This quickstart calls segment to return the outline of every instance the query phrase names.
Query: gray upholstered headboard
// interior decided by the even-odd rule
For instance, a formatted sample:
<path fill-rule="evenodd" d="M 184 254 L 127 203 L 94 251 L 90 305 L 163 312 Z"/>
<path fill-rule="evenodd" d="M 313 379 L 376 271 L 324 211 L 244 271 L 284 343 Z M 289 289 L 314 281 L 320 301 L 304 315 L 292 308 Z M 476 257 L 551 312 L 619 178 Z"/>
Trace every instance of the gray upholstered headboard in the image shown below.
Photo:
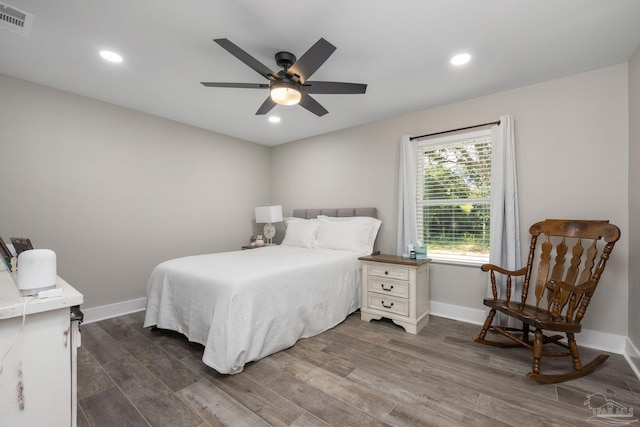
<path fill-rule="evenodd" d="M 333 208 L 329 209 L 293 209 L 293 217 L 308 219 L 315 218 L 319 215 L 323 215 L 333 217 L 369 216 L 368 217 L 377 218 L 377 208 L 340 208 L 338 209 Z"/>

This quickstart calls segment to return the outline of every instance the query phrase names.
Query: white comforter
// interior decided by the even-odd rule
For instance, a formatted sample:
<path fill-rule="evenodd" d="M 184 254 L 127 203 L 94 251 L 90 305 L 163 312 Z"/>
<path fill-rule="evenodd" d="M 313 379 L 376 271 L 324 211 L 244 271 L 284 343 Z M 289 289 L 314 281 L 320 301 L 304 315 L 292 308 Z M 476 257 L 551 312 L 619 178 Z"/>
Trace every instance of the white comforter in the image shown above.
<path fill-rule="evenodd" d="M 149 280 L 145 327 L 152 326 L 181 332 L 190 340 L 205 345 L 203 362 L 221 373 L 240 373 L 246 364 L 291 346 L 299 339 L 316 335 L 335 326 L 360 307 L 361 299 L 359 253 L 326 249 L 310 249 L 279 245 L 250 250 L 202 255 L 175 259 L 159 264 L 153 271 Z"/>

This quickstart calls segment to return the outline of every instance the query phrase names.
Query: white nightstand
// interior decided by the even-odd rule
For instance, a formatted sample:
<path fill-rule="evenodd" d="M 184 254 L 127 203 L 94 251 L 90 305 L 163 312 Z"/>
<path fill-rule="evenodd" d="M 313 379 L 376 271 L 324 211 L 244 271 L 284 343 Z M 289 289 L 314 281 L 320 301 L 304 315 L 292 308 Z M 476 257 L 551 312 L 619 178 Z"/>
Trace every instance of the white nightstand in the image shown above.
<path fill-rule="evenodd" d="M 410 333 L 416 334 L 428 323 L 429 315 L 428 269 L 431 259 L 409 259 L 394 255 L 381 254 L 361 257 L 359 259 L 362 263 L 362 297 L 361 320 L 368 321 L 384 317 L 390 319 Z"/>

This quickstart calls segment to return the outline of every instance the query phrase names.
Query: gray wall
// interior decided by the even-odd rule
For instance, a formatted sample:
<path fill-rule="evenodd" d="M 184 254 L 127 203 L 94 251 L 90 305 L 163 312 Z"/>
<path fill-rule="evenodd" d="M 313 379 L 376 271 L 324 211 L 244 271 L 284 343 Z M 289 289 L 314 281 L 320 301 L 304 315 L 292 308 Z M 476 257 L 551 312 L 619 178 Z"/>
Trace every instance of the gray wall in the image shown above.
<path fill-rule="evenodd" d="M 333 207 L 356 206 L 377 206 L 382 220 L 380 247 L 383 252 L 395 253 L 396 223 L 397 169 L 400 135 L 418 135 L 496 120 L 501 114 L 510 114 L 515 118 L 521 223 L 524 254 L 528 243 L 528 226 L 543 218 L 579 218 L 608 219 L 622 228 L 623 237 L 614 250 L 600 289 L 585 320 L 585 328 L 625 336 L 628 328 L 628 188 L 628 84 L 627 63 L 427 110 L 363 126 L 274 147 L 272 155 L 272 198 L 283 204 L 286 211 L 302 206 Z M 430 283 L 431 301 L 480 310 L 486 289 L 486 277 L 478 268 L 436 264 L 431 267 Z"/>
<path fill-rule="evenodd" d="M 4 119 L 0 131 L 0 237 L 29 236 L 38 247 L 52 248 L 59 256 L 59 273 L 85 295 L 85 309 L 144 297 L 147 277 L 157 263 L 177 256 L 237 249 L 252 232 L 253 207 L 267 203 L 282 204 L 287 215 L 296 207 L 376 206 L 383 221 L 379 245 L 384 252 L 395 251 L 398 145 L 401 134 L 424 134 L 494 120 L 504 113 L 515 117 L 523 242 L 527 242 L 527 225 L 546 217 L 608 218 L 622 228 L 623 237 L 615 249 L 599 293 L 584 324 L 587 329 L 628 336 L 638 343 L 637 290 L 629 290 L 628 282 L 638 283 L 638 261 L 631 272 L 628 265 L 630 240 L 638 248 L 640 229 L 630 229 L 629 212 L 637 213 L 639 200 L 628 183 L 637 181 L 637 171 L 629 169 L 628 156 L 638 158 L 638 130 L 631 125 L 633 144 L 629 147 L 629 110 L 638 115 L 638 52 L 630 66 L 624 64 L 423 111 L 276 147 L 271 149 L 5 76 L 0 76 L 0 113 Z M 431 301 L 480 311 L 487 278 L 475 267 L 440 265 L 431 268 Z"/>
<path fill-rule="evenodd" d="M 640 182 L 640 169 L 637 164 L 640 157 L 640 46 L 631 58 L 629 65 L 629 115 L 630 119 L 629 132 L 630 141 L 629 154 L 629 191 L 628 195 L 629 201 L 629 251 L 630 255 L 629 262 L 630 267 L 629 280 L 629 328 L 628 335 L 636 350 L 640 348 L 640 222 L 640 192 L 637 186 Z M 640 370 L 640 358 L 635 364 Z"/>
<path fill-rule="evenodd" d="M 36 247 L 53 249 L 58 256 L 58 274 L 78 289 L 85 297 L 84 309 L 145 297 L 147 280 L 153 267 L 161 261 L 186 255 L 239 249 L 252 233 L 253 206 L 269 203 L 268 179 L 270 154 L 268 148 L 9 77 L 0 75 L 0 201 L 0 234 L 4 239 L 20 236 L 30 237 Z"/>

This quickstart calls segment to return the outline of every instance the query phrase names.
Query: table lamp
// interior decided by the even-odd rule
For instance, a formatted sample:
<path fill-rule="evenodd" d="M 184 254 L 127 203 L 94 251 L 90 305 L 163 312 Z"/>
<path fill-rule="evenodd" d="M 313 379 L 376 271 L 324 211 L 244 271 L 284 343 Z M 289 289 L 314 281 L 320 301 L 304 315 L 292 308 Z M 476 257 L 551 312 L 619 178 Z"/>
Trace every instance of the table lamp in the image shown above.
<path fill-rule="evenodd" d="M 267 246 L 268 245 L 273 245 L 272 240 L 275 235 L 276 231 L 275 227 L 272 223 L 283 221 L 282 205 L 277 205 L 275 206 L 271 206 L 255 207 L 255 217 L 256 223 L 265 223 L 263 231 Z"/>

